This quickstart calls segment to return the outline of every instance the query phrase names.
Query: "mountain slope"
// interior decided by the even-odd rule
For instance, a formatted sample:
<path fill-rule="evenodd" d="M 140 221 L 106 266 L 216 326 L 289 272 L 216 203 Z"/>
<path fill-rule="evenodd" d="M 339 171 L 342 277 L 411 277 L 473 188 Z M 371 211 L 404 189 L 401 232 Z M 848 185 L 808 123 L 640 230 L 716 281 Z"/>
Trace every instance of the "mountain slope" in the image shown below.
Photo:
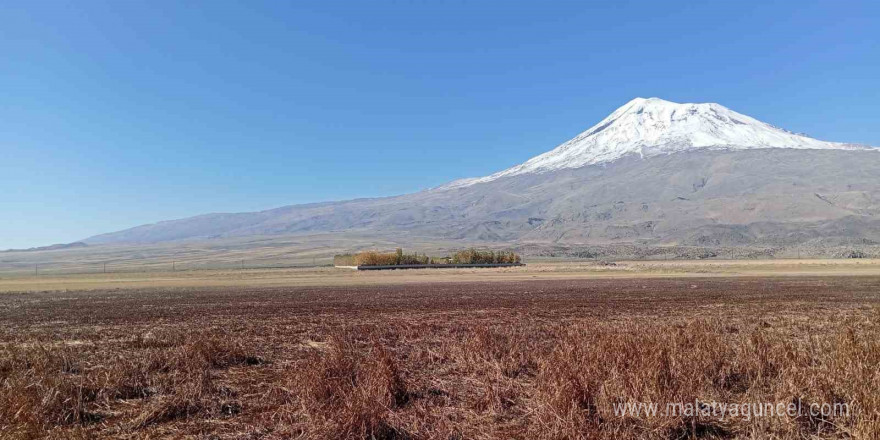
<path fill-rule="evenodd" d="M 724 245 L 763 243 L 788 243 L 825 237 L 879 239 L 877 223 L 880 216 L 880 153 L 865 147 L 820 141 L 779 129 L 714 104 L 677 104 L 655 99 L 637 99 L 618 109 L 599 124 L 570 141 L 519 166 L 486 177 L 459 181 L 431 190 L 394 197 L 291 206 L 255 213 L 213 214 L 143 226 L 87 239 L 87 243 L 139 243 L 261 235 L 313 234 L 326 232 L 431 237 L 464 241 L 544 242 L 565 244 L 635 242 Z"/>

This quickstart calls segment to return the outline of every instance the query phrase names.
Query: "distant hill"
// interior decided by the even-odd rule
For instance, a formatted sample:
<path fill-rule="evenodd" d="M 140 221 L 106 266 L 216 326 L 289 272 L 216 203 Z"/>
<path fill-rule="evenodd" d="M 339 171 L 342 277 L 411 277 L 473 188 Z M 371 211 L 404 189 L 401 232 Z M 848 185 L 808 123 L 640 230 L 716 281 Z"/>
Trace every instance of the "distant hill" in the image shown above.
<path fill-rule="evenodd" d="M 71 243 L 63 244 L 55 244 L 47 246 L 39 247 L 34 247 L 26 249 L 9 249 L 1 252 L 28 252 L 39 251 L 56 250 L 77 248 L 88 247 L 87 243 L 79 241 Z"/>

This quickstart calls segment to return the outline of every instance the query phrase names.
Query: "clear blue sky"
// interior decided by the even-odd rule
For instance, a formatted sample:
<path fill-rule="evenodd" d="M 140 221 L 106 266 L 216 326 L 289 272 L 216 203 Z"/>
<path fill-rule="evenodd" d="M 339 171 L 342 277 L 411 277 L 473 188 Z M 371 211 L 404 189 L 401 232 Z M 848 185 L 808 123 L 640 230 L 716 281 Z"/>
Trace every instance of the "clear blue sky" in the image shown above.
<path fill-rule="evenodd" d="M 0 249 L 66 242 L 145 223 L 205 213 L 257 210 L 298 203 L 412 192 L 462 177 L 484 175 L 521 162 L 574 136 L 635 96 L 658 97 L 679 102 L 717 102 L 767 122 L 822 139 L 880 145 L 880 1 L 589 2 L 438 2 L 78 1 L 0 0 Z"/>

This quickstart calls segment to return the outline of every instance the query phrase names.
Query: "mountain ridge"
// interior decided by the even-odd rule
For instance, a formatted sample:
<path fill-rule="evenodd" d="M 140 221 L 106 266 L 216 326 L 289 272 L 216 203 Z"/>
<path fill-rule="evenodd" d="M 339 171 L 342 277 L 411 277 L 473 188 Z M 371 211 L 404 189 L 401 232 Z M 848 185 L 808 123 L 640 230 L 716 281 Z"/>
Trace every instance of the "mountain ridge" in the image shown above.
<path fill-rule="evenodd" d="M 258 212 L 211 214 L 151 224 L 87 238 L 85 243 L 149 243 L 258 235 L 300 235 L 357 232 L 368 237 L 386 234 L 431 236 L 460 241 L 595 243 L 646 240 L 658 243 L 733 243 L 767 240 L 800 240 L 791 225 L 804 224 L 812 238 L 841 235 L 850 238 L 873 234 L 880 210 L 880 156 L 871 148 L 851 144 L 820 141 L 780 129 L 715 104 L 678 104 L 656 99 L 638 99 L 631 101 L 574 139 L 535 158 L 479 181 L 455 181 L 440 187 L 398 196 L 286 206 Z M 838 234 L 832 225 L 858 225 Z M 847 217 L 856 219 L 848 223 L 836 223 Z"/>

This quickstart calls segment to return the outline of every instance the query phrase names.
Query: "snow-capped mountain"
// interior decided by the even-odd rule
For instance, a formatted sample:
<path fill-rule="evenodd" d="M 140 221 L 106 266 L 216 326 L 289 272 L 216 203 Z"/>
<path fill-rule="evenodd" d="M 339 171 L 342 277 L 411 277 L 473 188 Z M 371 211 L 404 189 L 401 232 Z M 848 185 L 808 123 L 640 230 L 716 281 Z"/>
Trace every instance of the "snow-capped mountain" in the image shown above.
<path fill-rule="evenodd" d="M 822 141 L 788 131 L 757 120 L 714 103 L 676 103 L 656 98 L 636 98 L 618 109 L 594 126 L 552 150 L 531 159 L 521 164 L 485 177 L 461 179 L 442 186 L 438 189 L 451 189 L 495 180 L 504 177 L 530 173 L 539 173 L 610 162 L 631 155 L 649 157 L 702 148 L 739 150 L 769 148 L 812 149 L 866 149 L 858 145 Z"/>
<path fill-rule="evenodd" d="M 259 212 L 211 214 L 141 226 L 86 239 L 89 245 L 112 243 L 152 243 L 174 241 L 295 235 L 301 245 L 335 241 L 345 249 L 353 241 L 387 248 L 392 241 L 405 246 L 437 240 L 468 246 L 479 242 L 536 243 L 565 246 L 629 243 L 700 246 L 754 245 L 778 246 L 822 240 L 837 243 L 880 242 L 880 156 L 874 148 L 822 141 L 786 131 L 715 104 L 678 104 L 658 99 L 634 99 L 579 136 L 516 167 L 483 178 L 459 180 L 442 187 L 399 196 L 290 206 Z"/>

